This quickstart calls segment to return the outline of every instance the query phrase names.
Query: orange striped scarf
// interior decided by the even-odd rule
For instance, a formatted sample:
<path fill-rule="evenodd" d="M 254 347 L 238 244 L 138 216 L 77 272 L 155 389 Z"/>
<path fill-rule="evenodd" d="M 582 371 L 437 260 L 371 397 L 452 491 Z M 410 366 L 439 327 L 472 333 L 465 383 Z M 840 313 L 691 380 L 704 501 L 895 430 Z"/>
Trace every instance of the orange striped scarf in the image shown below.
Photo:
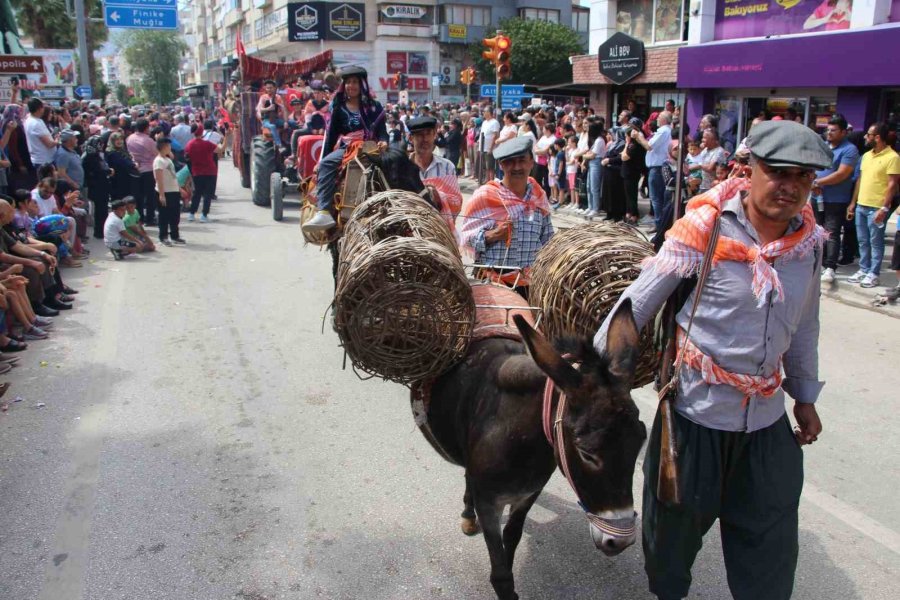
<path fill-rule="evenodd" d="M 685 216 L 677 221 L 666 235 L 666 242 L 657 255 L 646 260 L 643 266 L 665 273 L 675 273 L 686 278 L 698 272 L 714 223 L 721 213 L 724 203 L 750 187 L 750 179 L 734 178 L 727 180 L 706 192 L 693 198 L 688 204 Z M 784 291 L 777 273 L 772 264 L 777 257 L 787 260 L 805 256 L 824 243 L 827 233 L 816 223 L 811 206 L 807 203 L 801 211 L 802 223 L 800 228 L 784 237 L 761 246 L 757 244 L 749 246 L 737 240 L 723 236 L 719 238 L 713 258 L 713 265 L 723 260 L 746 262 L 753 275 L 752 289 L 759 306 L 763 306 L 769 293 L 773 294 L 773 301 L 784 301 Z"/>
<path fill-rule="evenodd" d="M 443 218 L 459 244 L 459 237 L 455 223 L 462 207 L 463 199 L 455 173 L 452 175 L 448 174 L 440 177 L 430 177 L 423 180 L 423 184 L 433 186 L 437 191 L 440 197 L 440 211 Z"/>

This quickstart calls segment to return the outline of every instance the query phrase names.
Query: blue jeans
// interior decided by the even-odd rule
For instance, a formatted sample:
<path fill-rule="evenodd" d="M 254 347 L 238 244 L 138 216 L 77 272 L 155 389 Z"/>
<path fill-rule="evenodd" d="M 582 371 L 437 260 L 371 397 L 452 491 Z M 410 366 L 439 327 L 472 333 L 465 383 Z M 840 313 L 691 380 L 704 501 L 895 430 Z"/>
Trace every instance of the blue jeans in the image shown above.
<path fill-rule="evenodd" d="M 339 148 L 324 157 L 319 163 L 316 186 L 317 188 L 317 201 L 318 209 L 324 211 L 330 211 L 334 204 L 334 195 L 336 191 L 338 171 L 345 154 L 345 148 Z"/>
<path fill-rule="evenodd" d="M 879 276 L 884 253 L 885 219 L 880 226 L 875 223 L 875 217 L 878 213 L 878 209 L 870 207 L 857 205 L 855 216 L 860 255 L 859 266 L 862 271 Z"/>
<path fill-rule="evenodd" d="M 601 192 L 602 182 L 602 167 L 600 158 L 596 158 L 589 161 L 588 166 L 588 204 L 589 210 L 596 212 L 600 211 Z"/>
<path fill-rule="evenodd" d="M 662 174 L 662 166 L 658 167 L 649 167 L 648 176 L 648 188 L 652 207 L 653 207 L 655 226 L 658 232 L 663 228 L 662 216 L 666 211 L 666 198 L 665 181 Z"/>
<path fill-rule="evenodd" d="M 280 129 L 283 128 L 285 123 L 283 119 L 277 118 L 274 122 L 267 118 L 262 120 L 263 127 L 270 129 L 276 147 L 280 147 L 282 144 L 280 136 Z"/>

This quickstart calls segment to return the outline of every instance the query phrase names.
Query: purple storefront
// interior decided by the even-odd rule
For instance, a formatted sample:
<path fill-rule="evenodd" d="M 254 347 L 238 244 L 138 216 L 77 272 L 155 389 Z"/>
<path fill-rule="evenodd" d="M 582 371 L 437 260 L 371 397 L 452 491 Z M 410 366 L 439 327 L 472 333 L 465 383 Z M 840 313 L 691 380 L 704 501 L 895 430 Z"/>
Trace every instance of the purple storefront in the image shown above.
<path fill-rule="evenodd" d="M 784 9 L 775 8 L 766 15 L 735 11 L 747 0 L 732 0 L 728 3 L 719 2 L 715 25 L 715 41 L 679 48 L 677 84 L 680 89 L 687 91 L 688 107 L 687 122 L 695 125 L 706 112 L 720 115 L 719 131 L 726 147 L 733 146 L 745 135 L 753 118 L 762 113 L 792 117 L 818 129 L 823 129 L 829 117 L 836 112 L 842 113 L 855 130 L 862 130 L 874 121 L 883 120 L 890 122 L 893 129 L 900 130 L 900 22 L 862 28 L 849 29 L 849 13 L 852 3 L 838 0 L 837 7 L 845 7 L 847 22 L 843 25 L 825 24 L 836 3 L 801 1 L 793 21 L 786 19 Z M 898 21 L 900 10 L 891 13 L 891 20 Z M 766 8 L 766 3 L 746 6 Z M 894 8 L 900 8 L 900 1 L 895 0 Z"/>

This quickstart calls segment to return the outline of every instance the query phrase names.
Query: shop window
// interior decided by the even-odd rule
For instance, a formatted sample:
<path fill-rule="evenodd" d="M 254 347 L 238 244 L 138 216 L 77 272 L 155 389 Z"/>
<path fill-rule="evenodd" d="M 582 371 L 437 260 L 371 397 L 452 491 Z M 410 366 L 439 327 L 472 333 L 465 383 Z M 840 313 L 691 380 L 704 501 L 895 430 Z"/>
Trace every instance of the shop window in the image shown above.
<path fill-rule="evenodd" d="M 453 24 L 477 26 L 489 26 L 491 22 L 491 9 L 487 7 L 460 5 L 447 5 L 443 6 L 444 23 L 449 24 Z"/>
<path fill-rule="evenodd" d="M 808 125 L 818 131 L 823 132 L 826 128 L 828 122 L 837 111 L 836 98 L 811 97 L 809 103 L 809 120 Z"/>
<path fill-rule="evenodd" d="M 525 9 L 520 9 L 519 15 L 522 19 L 529 20 L 536 20 L 545 21 L 553 23 L 559 23 L 560 14 L 560 10 L 527 8 Z"/>
<path fill-rule="evenodd" d="M 647 45 L 683 42 L 687 40 L 688 18 L 688 9 L 690 0 L 619 0 L 616 18 L 616 29 L 643 41 Z"/>
<path fill-rule="evenodd" d="M 677 107 L 684 103 L 685 94 L 674 90 L 664 91 L 655 91 L 651 93 L 651 100 L 650 105 L 653 111 L 660 111 L 664 109 L 665 104 L 668 100 L 672 99 Z"/>
<path fill-rule="evenodd" d="M 581 33 L 585 33 L 589 32 L 589 17 L 590 11 L 577 7 L 573 7 L 572 12 L 572 29 L 577 32 Z"/>

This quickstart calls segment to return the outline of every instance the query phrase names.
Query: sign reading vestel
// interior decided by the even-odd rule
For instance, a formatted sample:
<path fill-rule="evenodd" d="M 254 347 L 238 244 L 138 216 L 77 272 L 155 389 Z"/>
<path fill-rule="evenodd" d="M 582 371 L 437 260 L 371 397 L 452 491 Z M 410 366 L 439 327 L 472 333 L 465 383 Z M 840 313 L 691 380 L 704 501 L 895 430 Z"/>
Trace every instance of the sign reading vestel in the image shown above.
<path fill-rule="evenodd" d="M 288 40 L 294 42 L 327 40 L 338 41 L 365 41 L 365 5 L 361 3 L 339 3 L 315 1 L 315 2 L 292 3 L 288 4 Z"/>
<path fill-rule="evenodd" d="M 644 43 L 641 41 L 621 32 L 617 32 L 601 45 L 598 52 L 600 73 L 616 84 L 621 85 L 640 75 L 645 68 L 644 51 Z"/>

